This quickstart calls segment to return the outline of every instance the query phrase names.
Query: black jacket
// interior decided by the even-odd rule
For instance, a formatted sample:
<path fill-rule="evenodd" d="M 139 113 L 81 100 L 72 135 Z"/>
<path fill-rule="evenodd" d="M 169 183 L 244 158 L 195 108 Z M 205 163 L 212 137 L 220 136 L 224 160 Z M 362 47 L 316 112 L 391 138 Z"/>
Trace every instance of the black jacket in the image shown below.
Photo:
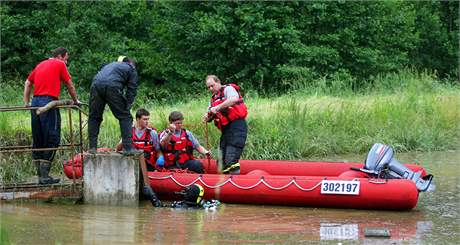
<path fill-rule="evenodd" d="M 102 67 L 93 79 L 93 85 L 103 85 L 112 86 L 118 88 L 122 90 L 126 88 L 125 94 L 128 105 L 132 104 L 135 98 L 137 92 L 138 80 L 138 75 L 136 69 L 127 62 L 112 62 Z"/>

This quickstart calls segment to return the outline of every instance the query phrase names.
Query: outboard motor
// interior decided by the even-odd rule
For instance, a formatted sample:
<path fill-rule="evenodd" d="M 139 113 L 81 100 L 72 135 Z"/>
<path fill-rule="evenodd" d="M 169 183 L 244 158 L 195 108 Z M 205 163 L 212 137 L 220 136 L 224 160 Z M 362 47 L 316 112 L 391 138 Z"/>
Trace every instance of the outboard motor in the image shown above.
<path fill-rule="evenodd" d="M 403 165 L 396 159 L 394 157 L 394 152 L 392 147 L 383 144 L 377 143 L 372 146 L 372 147 L 367 156 L 365 163 L 364 169 L 361 169 L 361 171 L 374 175 L 380 178 L 388 178 L 407 179 L 411 180 L 415 183 L 418 190 L 422 192 L 427 191 L 434 191 L 435 187 L 434 182 L 432 182 L 433 177 L 431 174 L 421 177 L 422 171 L 414 172 Z"/>

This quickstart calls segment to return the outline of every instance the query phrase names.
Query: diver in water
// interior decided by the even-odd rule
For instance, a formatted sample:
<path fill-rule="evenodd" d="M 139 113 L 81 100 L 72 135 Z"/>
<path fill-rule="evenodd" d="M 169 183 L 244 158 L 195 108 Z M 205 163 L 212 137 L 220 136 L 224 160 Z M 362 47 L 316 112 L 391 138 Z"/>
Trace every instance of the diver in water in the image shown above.
<path fill-rule="evenodd" d="M 192 185 L 187 187 L 182 191 L 176 193 L 183 196 L 183 201 L 176 201 L 171 204 L 172 209 L 173 208 L 197 209 L 215 210 L 221 203 L 217 200 L 203 200 L 204 194 L 204 189 L 201 185 L 197 184 Z"/>

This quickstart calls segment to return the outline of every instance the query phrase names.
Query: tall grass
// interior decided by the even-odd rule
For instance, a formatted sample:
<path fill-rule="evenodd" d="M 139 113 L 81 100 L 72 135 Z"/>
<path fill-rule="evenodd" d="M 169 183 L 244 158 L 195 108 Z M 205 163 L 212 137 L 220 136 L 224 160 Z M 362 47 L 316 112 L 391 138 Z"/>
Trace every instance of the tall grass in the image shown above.
<path fill-rule="evenodd" d="M 370 85 L 358 91 L 354 91 L 350 87 L 355 81 L 325 80 L 311 81 L 304 87 L 293 90 L 287 94 L 272 98 L 262 97 L 252 91 L 246 91 L 245 100 L 249 109 L 248 123 L 249 127 L 248 141 L 243 157 L 249 159 L 305 159 L 333 154 L 365 153 L 376 141 L 394 146 L 397 151 L 429 151 L 455 149 L 460 149 L 460 86 L 444 84 L 429 73 L 416 73 L 406 70 L 399 73 L 389 74 L 375 78 Z M 206 125 L 201 120 L 209 102 L 209 97 L 205 96 L 167 105 L 149 101 L 139 93 L 137 103 L 142 105 L 151 112 L 151 124 L 160 131 L 166 127 L 168 114 L 174 110 L 180 110 L 185 116 L 184 126 L 193 132 L 204 147 L 207 142 L 216 154 L 220 133 L 213 125 Z M 30 144 L 29 115 L 16 113 L 11 116 L 0 115 L 0 140 L 3 146 L 5 142 L 18 141 L 22 139 L 21 143 Z M 107 108 L 102 125 L 99 139 L 100 147 L 113 147 L 120 141 L 120 132 L 118 122 Z M 66 133 L 67 127 L 66 114 L 61 112 L 63 120 L 63 142 L 69 137 Z M 6 173 L 4 156 L 1 156 L 2 175 Z M 204 135 L 208 126 L 209 136 Z M 62 158 L 67 157 L 61 153 Z M 86 138 L 86 127 L 84 131 Z"/>

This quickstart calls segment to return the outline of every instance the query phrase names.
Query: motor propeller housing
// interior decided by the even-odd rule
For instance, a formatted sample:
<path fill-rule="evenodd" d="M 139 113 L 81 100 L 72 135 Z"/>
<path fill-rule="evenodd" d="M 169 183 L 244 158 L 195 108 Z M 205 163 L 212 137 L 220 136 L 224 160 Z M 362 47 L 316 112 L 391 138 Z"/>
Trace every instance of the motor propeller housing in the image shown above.
<path fill-rule="evenodd" d="M 419 191 L 433 191 L 435 188 L 434 182 L 432 181 L 433 177 L 432 175 L 427 175 L 422 177 L 422 171 L 414 172 L 406 167 L 397 160 L 394 156 L 394 152 L 392 147 L 379 143 L 375 143 L 372 147 L 368 154 L 365 162 L 364 171 L 370 174 L 374 175 L 378 177 L 389 178 L 408 179 L 413 181 Z"/>

